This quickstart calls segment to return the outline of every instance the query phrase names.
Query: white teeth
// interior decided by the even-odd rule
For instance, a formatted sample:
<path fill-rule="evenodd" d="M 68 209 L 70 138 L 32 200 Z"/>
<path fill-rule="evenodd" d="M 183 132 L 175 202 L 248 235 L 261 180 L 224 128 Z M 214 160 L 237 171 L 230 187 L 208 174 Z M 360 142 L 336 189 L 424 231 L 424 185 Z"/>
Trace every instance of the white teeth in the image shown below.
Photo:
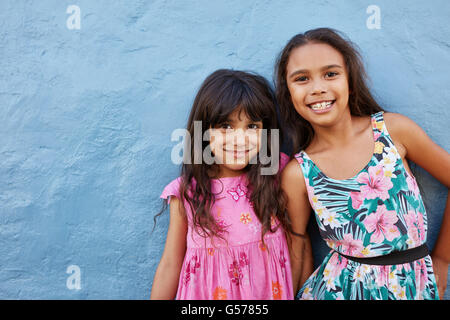
<path fill-rule="evenodd" d="M 317 103 L 310 106 L 313 110 L 321 110 L 326 108 L 332 104 L 334 102 L 330 101 L 326 101 L 328 102 Z"/>

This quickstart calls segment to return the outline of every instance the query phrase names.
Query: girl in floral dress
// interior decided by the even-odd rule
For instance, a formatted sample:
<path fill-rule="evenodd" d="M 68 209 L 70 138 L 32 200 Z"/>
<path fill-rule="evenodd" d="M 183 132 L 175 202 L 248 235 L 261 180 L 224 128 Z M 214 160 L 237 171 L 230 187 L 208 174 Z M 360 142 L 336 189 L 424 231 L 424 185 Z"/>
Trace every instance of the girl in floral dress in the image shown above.
<path fill-rule="evenodd" d="M 448 201 L 440 234 L 430 258 L 426 247 L 427 217 L 419 189 L 406 160 L 414 161 L 446 186 L 450 186 L 450 156 L 446 151 L 434 143 L 419 126 L 405 116 L 384 112 L 375 101 L 366 86 L 363 65 L 355 48 L 335 30 L 320 28 L 292 37 L 278 58 L 276 93 L 283 119 L 293 135 L 293 148 L 296 153 L 283 171 L 282 186 L 288 197 L 288 209 L 293 229 L 298 235 L 298 240 L 294 241 L 291 250 L 298 253 L 296 259 L 291 259 L 295 285 L 302 262 L 302 240 L 312 207 L 322 237 L 331 250 L 324 260 L 304 284 L 296 296 L 301 299 L 436 299 L 445 292 L 450 254 L 450 206 Z"/>
<path fill-rule="evenodd" d="M 191 138 L 187 144 L 190 157 L 184 159 L 181 176 L 170 183 L 160 196 L 170 202 L 170 223 L 165 248 L 153 282 L 151 299 L 293 299 L 292 275 L 285 232 L 289 227 L 278 177 L 278 169 L 283 167 L 290 158 L 271 148 L 279 142 L 274 130 L 267 130 L 267 147 L 265 151 L 266 159 L 261 158 L 262 129 L 277 129 L 277 117 L 275 112 L 274 95 L 265 79 L 257 75 L 240 71 L 218 70 L 209 76 L 202 85 L 194 102 L 187 126 Z M 214 161 L 205 158 L 209 149 Z M 202 142 L 195 141 L 194 136 L 205 137 Z M 195 158 L 198 154 L 203 155 L 203 161 Z M 195 132 L 196 125 L 202 132 Z"/>

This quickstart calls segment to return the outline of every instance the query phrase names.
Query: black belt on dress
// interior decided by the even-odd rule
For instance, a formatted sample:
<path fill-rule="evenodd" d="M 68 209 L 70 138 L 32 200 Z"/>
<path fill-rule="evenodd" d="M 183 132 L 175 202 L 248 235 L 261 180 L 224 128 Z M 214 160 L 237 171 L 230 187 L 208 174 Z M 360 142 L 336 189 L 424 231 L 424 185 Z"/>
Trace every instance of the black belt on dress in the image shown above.
<path fill-rule="evenodd" d="M 373 257 L 363 258 L 348 256 L 336 251 L 340 255 L 348 259 L 362 264 L 375 265 L 394 265 L 408 263 L 426 257 L 429 253 L 427 246 L 424 244 L 420 246 L 415 248 L 399 251 L 394 251 L 388 254 L 380 256 Z"/>

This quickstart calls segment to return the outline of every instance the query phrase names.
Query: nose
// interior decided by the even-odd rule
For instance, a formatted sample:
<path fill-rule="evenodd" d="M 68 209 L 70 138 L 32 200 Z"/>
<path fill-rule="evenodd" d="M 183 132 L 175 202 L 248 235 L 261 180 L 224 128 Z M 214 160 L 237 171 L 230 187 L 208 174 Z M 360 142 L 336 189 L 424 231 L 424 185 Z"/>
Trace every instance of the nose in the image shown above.
<path fill-rule="evenodd" d="M 227 135 L 227 140 L 229 145 L 231 145 L 237 150 L 241 150 L 246 149 L 249 143 L 249 138 L 245 131 L 241 129 L 236 129 L 238 130 L 234 130 L 231 134 Z"/>
<path fill-rule="evenodd" d="M 323 80 L 317 80 L 313 82 L 312 81 L 311 91 L 311 95 L 319 95 L 327 92 L 326 86 Z"/>

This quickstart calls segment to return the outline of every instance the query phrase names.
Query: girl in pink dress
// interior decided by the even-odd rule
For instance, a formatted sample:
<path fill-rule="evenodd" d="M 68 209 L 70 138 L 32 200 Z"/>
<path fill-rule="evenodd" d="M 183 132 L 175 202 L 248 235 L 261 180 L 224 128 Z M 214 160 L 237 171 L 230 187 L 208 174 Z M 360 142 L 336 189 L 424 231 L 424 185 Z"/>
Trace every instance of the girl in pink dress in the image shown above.
<path fill-rule="evenodd" d="M 151 295 L 151 299 L 233 299 L 294 299 L 289 254 L 285 233 L 289 229 L 283 194 L 278 182 L 279 172 L 289 159 L 283 153 L 280 158 L 278 150 L 271 150 L 275 144 L 269 143 L 274 139 L 278 148 L 279 138 L 274 130 L 266 130 L 268 143 L 264 145 L 263 129 L 277 129 L 277 119 L 272 91 L 264 78 L 254 74 L 230 70 L 218 70 L 209 76 L 202 85 L 193 104 L 187 126 L 191 139 L 187 139 L 191 157 L 185 157 L 180 176 L 165 187 L 161 197 L 170 201 L 170 221 L 165 248 L 154 278 Z M 195 127 L 200 125 L 203 141 L 195 141 Z M 204 158 L 199 163 L 198 154 Z M 208 151 L 211 157 L 207 158 Z"/>

